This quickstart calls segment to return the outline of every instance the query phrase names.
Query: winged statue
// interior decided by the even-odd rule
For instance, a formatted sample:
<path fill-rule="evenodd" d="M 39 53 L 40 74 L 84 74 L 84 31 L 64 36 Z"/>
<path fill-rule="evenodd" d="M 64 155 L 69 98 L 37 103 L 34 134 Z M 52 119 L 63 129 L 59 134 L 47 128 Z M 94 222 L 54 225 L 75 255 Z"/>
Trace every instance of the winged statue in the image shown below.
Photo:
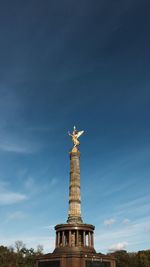
<path fill-rule="evenodd" d="M 83 130 L 81 131 L 77 131 L 76 127 L 74 125 L 73 132 L 72 133 L 68 132 L 68 135 L 71 136 L 73 144 L 74 144 L 74 147 L 79 146 L 80 143 L 78 139 L 84 132 Z"/>

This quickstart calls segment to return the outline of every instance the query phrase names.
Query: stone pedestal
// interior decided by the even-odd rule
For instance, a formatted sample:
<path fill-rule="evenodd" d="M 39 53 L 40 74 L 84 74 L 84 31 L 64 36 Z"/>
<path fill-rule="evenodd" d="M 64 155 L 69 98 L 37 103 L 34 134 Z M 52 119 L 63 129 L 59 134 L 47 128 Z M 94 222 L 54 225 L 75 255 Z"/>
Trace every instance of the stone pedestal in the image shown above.
<path fill-rule="evenodd" d="M 44 256 L 37 259 L 36 267 L 116 267 L 115 260 L 116 259 L 111 258 L 100 253 L 93 253 L 86 251 L 77 251 L 74 249 L 75 250 L 71 252 L 69 251 L 65 251 L 62 253 L 53 253 L 45 255 Z"/>

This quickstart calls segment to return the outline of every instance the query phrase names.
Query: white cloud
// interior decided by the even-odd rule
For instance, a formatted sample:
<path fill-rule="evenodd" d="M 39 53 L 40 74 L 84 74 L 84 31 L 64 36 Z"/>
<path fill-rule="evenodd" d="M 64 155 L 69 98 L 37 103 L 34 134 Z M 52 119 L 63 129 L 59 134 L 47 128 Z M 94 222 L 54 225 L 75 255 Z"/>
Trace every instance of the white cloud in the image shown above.
<path fill-rule="evenodd" d="M 0 195 L 0 205 L 7 205 L 17 203 L 19 202 L 27 199 L 27 196 L 23 194 L 19 193 L 11 192 L 1 192 Z"/>
<path fill-rule="evenodd" d="M 18 192 L 14 192 L 6 188 L 9 186 L 9 183 L 1 181 L 0 182 L 0 205 L 8 205 L 20 202 L 27 199 L 27 196 L 24 194 Z"/>
<path fill-rule="evenodd" d="M 104 221 L 104 225 L 109 226 L 109 227 L 113 225 L 114 224 L 116 220 L 112 218 L 108 219 Z"/>
<path fill-rule="evenodd" d="M 120 242 L 115 244 L 114 244 L 109 247 L 108 250 L 111 252 L 122 250 L 125 250 L 127 248 L 128 242 Z"/>

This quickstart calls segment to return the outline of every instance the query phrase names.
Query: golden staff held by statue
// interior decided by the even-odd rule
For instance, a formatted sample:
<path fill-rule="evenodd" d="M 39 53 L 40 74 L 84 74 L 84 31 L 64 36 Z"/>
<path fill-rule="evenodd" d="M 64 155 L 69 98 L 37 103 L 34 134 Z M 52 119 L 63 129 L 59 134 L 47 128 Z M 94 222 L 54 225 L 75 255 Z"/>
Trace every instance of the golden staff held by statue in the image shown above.
<path fill-rule="evenodd" d="M 68 135 L 72 137 L 72 141 L 74 145 L 74 147 L 79 146 L 80 142 L 79 143 L 78 138 L 85 132 L 83 131 L 77 131 L 75 126 L 74 125 L 73 131 L 71 134 L 68 130 Z"/>

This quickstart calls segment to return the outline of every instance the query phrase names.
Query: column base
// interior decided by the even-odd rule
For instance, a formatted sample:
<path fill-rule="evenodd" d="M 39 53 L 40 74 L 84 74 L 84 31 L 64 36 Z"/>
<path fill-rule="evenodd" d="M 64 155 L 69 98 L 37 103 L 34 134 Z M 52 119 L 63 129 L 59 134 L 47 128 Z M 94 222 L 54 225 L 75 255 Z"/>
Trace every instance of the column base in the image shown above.
<path fill-rule="evenodd" d="M 82 224 L 83 222 L 82 218 L 80 217 L 73 216 L 75 217 L 71 216 L 69 216 L 67 222 L 69 224 Z"/>

